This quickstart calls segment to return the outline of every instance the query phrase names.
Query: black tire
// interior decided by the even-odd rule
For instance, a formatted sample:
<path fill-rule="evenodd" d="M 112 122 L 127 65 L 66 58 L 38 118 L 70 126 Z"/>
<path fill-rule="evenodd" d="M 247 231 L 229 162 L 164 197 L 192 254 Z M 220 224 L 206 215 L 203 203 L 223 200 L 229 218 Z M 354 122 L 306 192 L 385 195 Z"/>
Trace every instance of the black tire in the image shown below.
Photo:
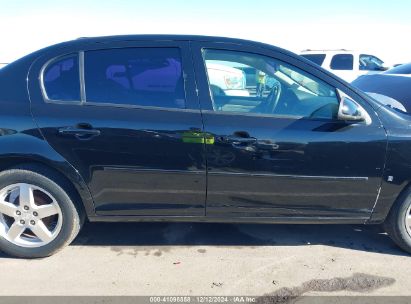
<path fill-rule="evenodd" d="M 411 187 L 402 192 L 392 207 L 387 218 L 384 223 L 385 230 L 394 242 L 406 252 L 411 253 L 411 234 L 407 230 L 405 220 L 411 204 Z"/>
<path fill-rule="evenodd" d="M 77 197 L 73 191 L 73 187 L 60 175 L 54 171 L 38 165 L 33 164 L 31 165 L 22 165 L 0 172 L 0 189 L 16 183 L 25 183 L 37 186 L 45 190 L 55 198 L 60 208 L 62 216 L 62 224 L 61 229 L 57 236 L 50 242 L 41 247 L 31 248 L 22 247 L 12 243 L 0 235 L 0 250 L 11 256 L 23 258 L 38 258 L 50 256 L 63 248 L 73 241 L 80 230 L 85 217 L 84 213 L 76 201 Z"/>

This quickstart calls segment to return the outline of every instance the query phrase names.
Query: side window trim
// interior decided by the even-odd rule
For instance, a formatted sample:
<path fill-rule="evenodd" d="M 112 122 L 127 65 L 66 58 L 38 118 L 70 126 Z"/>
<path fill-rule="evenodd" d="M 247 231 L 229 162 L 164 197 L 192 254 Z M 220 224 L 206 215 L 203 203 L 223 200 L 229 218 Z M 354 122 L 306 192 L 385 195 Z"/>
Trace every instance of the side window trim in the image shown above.
<path fill-rule="evenodd" d="M 202 109 L 202 113 L 207 114 L 217 115 L 240 116 L 262 117 L 267 118 L 280 119 L 297 120 L 318 121 L 322 121 L 326 123 L 341 123 L 342 120 L 335 118 L 326 118 L 314 117 L 312 118 L 303 116 L 280 114 L 273 114 L 253 113 L 249 113 L 230 111 L 218 111 L 206 109 Z M 366 121 L 361 121 L 353 122 L 349 125 L 369 125 L 372 123 L 372 119 L 369 113 L 362 105 L 349 95 L 339 89 L 335 89 L 338 95 L 339 104 L 341 101 L 341 96 L 345 96 L 354 101 L 354 103 L 358 104 L 361 109 L 366 113 L 367 119 Z"/>
<path fill-rule="evenodd" d="M 82 50 L 80 51 L 79 52 L 79 69 L 80 85 L 80 89 L 81 105 L 84 105 L 86 102 L 86 94 L 85 85 L 84 60 L 84 51 Z"/>
<path fill-rule="evenodd" d="M 190 101 L 188 105 L 189 98 L 193 99 L 193 94 L 189 93 L 190 87 L 184 87 L 185 91 L 186 104 L 186 108 L 172 108 L 152 106 L 110 103 L 92 102 L 86 102 L 86 96 L 84 74 L 84 52 L 88 50 L 84 49 L 79 50 L 57 55 L 47 60 L 40 68 L 40 72 L 37 74 L 40 91 L 43 98 L 43 102 L 51 104 L 86 106 L 102 106 L 107 107 L 122 108 L 154 110 L 174 111 L 181 112 L 188 112 L 197 113 L 201 111 L 201 109 L 193 106 Z M 51 63 L 70 55 L 77 55 L 79 64 L 80 92 L 80 99 L 71 101 L 55 100 L 48 97 L 46 91 L 44 83 L 44 72 Z M 183 57 L 188 57 L 183 52 L 188 52 L 191 61 L 191 49 L 185 50 L 182 45 L 176 44 L 170 46 L 166 45 L 162 45 L 158 47 L 173 47 L 179 48 L 182 56 L 182 66 L 183 66 L 182 73 L 183 80 L 186 85 L 189 86 L 187 77 L 190 77 L 186 73 L 186 68 L 184 68 L 184 63 L 185 59 Z M 136 46 L 124 46 L 124 48 L 141 47 L 146 47 L 148 46 Z M 115 49 L 120 47 L 112 46 L 108 49 Z M 99 50 L 102 48 L 93 48 L 90 50 Z M 157 47 L 156 45 L 151 45 L 148 47 Z M 192 62 L 188 62 L 188 64 L 192 64 Z M 198 95 L 196 95 L 197 99 Z"/>
<path fill-rule="evenodd" d="M 81 79 L 81 75 L 83 67 L 82 68 L 79 52 L 70 52 L 65 54 L 64 54 L 54 57 L 50 59 L 42 66 L 40 70 L 39 77 L 40 90 L 44 100 L 44 102 L 48 103 L 63 104 L 76 105 L 80 105 L 82 104 L 81 95 L 81 91 L 79 92 L 80 96 L 80 100 L 72 100 L 68 101 L 53 99 L 49 98 L 48 94 L 47 93 L 45 85 L 44 76 L 45 71 L 52 63 L 69 56 L 77 56 L 78 61 L 79 65 L 79 86 L 81 90 L 82 83 Z"/>

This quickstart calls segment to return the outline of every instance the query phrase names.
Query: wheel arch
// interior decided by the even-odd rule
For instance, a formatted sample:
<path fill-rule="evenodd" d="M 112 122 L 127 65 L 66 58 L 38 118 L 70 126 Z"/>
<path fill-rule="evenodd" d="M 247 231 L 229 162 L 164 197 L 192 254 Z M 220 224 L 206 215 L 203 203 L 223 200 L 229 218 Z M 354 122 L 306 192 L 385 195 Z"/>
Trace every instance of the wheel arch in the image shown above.
<path fill-rule="evenodd" d="M 397 203 L 398 201 L 403 199 L 404 193 L 411 189 L 411 180 L 406 180 L 401 183 L 397 184 L 390 184 L 389 182 L 383 181 L 383 183 L 370 219 L 366 222 L 369 224 L 380 224 L 386 221 L 391 211 Z"/>
<path fill-rule="evenodd" d="M 87 217 L 95 214 L 93 200 L 86 184 L 77 171 L 66 161 L 61 161 L 51 160 L 38 155 L 3 155 L 0 156 L 0 171 L 3 171 L 20 166 L 35 166 L 41 171 L 49 170 L 57 174 L 66 184 L 70 188 L 71 192 L 75 197 L 73 199 L 75 204 L 84 211 Z"/>

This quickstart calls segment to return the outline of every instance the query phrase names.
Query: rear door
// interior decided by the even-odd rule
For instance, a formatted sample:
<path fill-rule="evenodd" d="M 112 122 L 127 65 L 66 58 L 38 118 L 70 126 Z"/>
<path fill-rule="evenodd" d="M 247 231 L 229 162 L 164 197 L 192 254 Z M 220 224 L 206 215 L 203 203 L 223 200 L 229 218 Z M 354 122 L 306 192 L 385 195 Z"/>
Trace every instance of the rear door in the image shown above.
<path fill-rule="evenodd" d="M 31 70 L 29 83 L 34 117 L 43 134 L 52 147 L 69 161 L 80 173 L 87 183 L 93 197 L 97 215 L 129 215 L 172 216 L 204 215 L 206 182 L 204 144 L 201 136 L 202 124 L 198 101 L 194 86 L 194 77 L 188 43 L 167 41 L 159 42 L 123 42 L 99 43 L 80 45 L 76 48 L 54 51 L 41 58 Z"/>
<path fill-rule="evenodd" d="M 199 42 L 194 44 L 194 56 L 205 130 L 208 139 L 206 143 L 208 170 L 207 203 L 207 216 L 214 216 L 275 218 L 279 220 L 300 219 L 336 219 L 362 221 L 370 217 L 380 186 L 386 150 L 386 134 L 372 108 L 347 88 L 319 70 L 285 54 L 247 45 L 236 45 L 228 43 L 213 43 Z M 247 81 L 244 94 L 228 94 L 212 87 L 216 83 L 212 74 L 208 73 L 207 65 L 210 61 L 243 71 Z M 370 116 L 370 121 L 353 123 L 337 120 L 337 112 L 340 100 L 338 90 L 343 91 L 363 106 Z M 243 80 L 226 74 L 226 83 L 236 87 Z M 265 86 L 262 94 L 256 94 L 258 82 Z"/>

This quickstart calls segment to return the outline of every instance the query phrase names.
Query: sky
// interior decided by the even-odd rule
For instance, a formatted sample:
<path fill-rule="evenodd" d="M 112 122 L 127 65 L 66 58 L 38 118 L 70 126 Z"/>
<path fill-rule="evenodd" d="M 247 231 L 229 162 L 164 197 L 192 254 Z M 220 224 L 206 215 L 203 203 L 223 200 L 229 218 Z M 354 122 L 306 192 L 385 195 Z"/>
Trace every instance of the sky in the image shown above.
<path fill-rule="evenodd" d="M 306 49 L 352 49 L 377 55 L 389 64 L 411 62 L 411 0 L 346 0 L 342 1 L 332 0 L 270 0 L 213 0 L 201 1 L 177 0 L 161 1 L 119 0 L 115 1 L 93 0 L 0 0 L 0 62 L 10 62 L 28 53 L 52 44 L 81 37 L 126 34 L 191 34 L 221 36 L 241 38 L 265 42 L 297 52 Z"/>

